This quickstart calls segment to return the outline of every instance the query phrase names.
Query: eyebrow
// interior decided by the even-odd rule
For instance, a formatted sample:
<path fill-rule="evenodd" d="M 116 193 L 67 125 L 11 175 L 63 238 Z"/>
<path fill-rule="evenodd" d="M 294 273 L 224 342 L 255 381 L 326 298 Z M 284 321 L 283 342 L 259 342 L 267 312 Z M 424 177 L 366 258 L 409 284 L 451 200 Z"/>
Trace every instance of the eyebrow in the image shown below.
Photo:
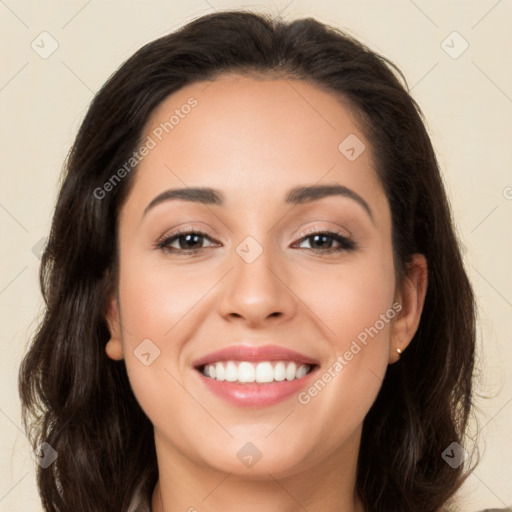
<path fill-rule="evenodd" d="M 301 186 L 291 189 L 286 196 L 285 203 L 288 204 L 297 205 L 319 200 L 331 196 L 340 196 L 349 198 L 361 205 L 368 214 L 374 223 L 374 219 L 372 211 L 368 203 L 358 194 L 352 190 L 342 185 L 334 184 L 336 185 L 321 185 Z M 225 197 L 222 192 L 211 188 L 202 187 L 169 189 L 156 196 L 147 206 L 144 211 L 143 216 L 150 210 L 159 204 L 172 200 L 181 200 L 209 205 L 214 205 L 223 206 Z"/>

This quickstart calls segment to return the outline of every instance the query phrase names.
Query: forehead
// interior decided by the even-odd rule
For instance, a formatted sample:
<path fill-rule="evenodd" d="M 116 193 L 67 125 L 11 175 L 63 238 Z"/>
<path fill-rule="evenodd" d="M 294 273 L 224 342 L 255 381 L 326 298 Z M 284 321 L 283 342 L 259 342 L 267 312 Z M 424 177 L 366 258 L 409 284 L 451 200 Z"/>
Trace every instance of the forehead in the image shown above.
<path fill-rule="evenodd" d="M 374 195 L 373 201 L 385 200 L 373 163 L 371 148 L 354 114 L 346 101 L 307 82 L 280 78 L 261 78 L 227 74 L 212 81 L 192 83 L 169 96 L 154 110 L 146 125 L 142 139 L 151 141 L 152 148 L 139 164 L 132 193 L 147 203 L 138 206 L 144 208 L 149 200 L 166 186 L 171 187 L 201 186 L 222 189 L 227 197 L 226 205 L 238 198 L 247 206 L 271 200 L 275 196 L 276 200 L 284 201 L 283 192 L 300 184 L 337 183 L 363 193 Z"/>

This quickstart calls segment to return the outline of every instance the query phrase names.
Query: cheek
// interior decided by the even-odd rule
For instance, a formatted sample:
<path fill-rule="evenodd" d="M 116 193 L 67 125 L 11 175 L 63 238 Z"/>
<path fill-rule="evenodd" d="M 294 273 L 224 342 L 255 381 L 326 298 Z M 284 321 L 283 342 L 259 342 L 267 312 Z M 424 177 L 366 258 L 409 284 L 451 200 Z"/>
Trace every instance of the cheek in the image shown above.
<path fill-rule="evenodd" d="M 183 330 L 183 326 L 188 325 L 195 314 L 194 309 L 216 281 L 212 277 L 212 272 L 200 265 L 190 269 L 186 269 L 161 263 L 149 263 L 142 258 L 126 256 L 124 266 L 121 270 L 120 293 L 125 334 L 130 333 L 127 337 L 131 344 L 139 338 L 153 338 L 162 344 L 161 340 L 180 339 L 176 334 Z M 173 347 L 178 347 L 177 343 L 173 343 Z"/>
<path fill-rule="evenodd" d="M 320 320 L 317 325 L 321 326 L 330 357 L 320 370 L 317 380 L 298 398 L 311 415 L 321 418 L 320 424 L 331 426 L 325 430 L 331 433 L 333 445 L 340 440 L 336 437 L 343 432 L 351 432 L 361 423 L 374 401 L 382 384 L 388 363 L 391 326 L 397 312 L 397 306 L 394 302 L 394 274 L 391 257 L 387 260 L 362 260 L 360 264 L 328 272 L 323 276 L 318 274 L 316 284 L 301 292 L 308 300 Z"/>
<path fill-rule="evenodd" d="M 119 291 L 123 329 L 123 350 L 126 367 L 132 389 L 139 403 L 150 418 L 158 417 L 161 412 L 161 398 L 172 396 L 174 405 L 179 407 L 183 396 L 177 381 L 181 380 L 178 375 L 180 348 L 186 338 L 183 329 L 191 317 L 189 313 L 193 305 L 199 301 L 204 291 L 185 277 L 179 271 L 166 269 L 161 266 L 144 264 L 136 255 L 125 252 L 120 271 Z"/>
<path fill-rule="evenodd" d="M 381 258 L 368 257 L 359 259 L 352 264 L 333 266 L 321 272 L 315 272 L 315 279 L 299 279 L 300 294 L 318 317 L 320 325 L 325 335 L 338 353 L 349 349 L 351 340 L 364 339 L 364 333 L 377 323 L 380 338 L 389 338 L 389 316 L 394 317 L 392 307 L 395 290 L 395 279 L 391 256 L 383 260 L 381 252 Z M 386 317 L 382 323 L 382 314 Z"/>
<path fill-rule="evenodd" d="M 187 369 L 184 349 L 212 309 L 203 306 L 211 296 L 212 288 L 219 279 L 213 267 L 204 262 L 184 265 L 176 264 L 176 260 L 171 264 L 156 253 L 144 253 L 121 246 L 122 255 L 120 271 L 119 290 L 123 328 L 123 350 L 126 367 L 132 389 L 139 403 L 149 418 L 156 424 L 178 411 L 188 410 L 191 406 L 190 400 L 180 384 Z"/>

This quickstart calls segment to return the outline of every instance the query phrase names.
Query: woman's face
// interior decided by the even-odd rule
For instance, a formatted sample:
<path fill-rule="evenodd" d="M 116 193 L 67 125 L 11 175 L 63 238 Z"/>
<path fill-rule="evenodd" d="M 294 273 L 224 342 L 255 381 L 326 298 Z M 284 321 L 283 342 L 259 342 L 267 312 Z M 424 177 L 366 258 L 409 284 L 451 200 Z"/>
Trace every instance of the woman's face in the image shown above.
<path fill-rule="evenodd" d="M 167 98 L 154 112 L 147 125 L 134 182 L 119 217 L 120 266 L 118 296 L 110 301 L 109 320 L 112 338 L 106 349 L 112 358 L 124 358 L 133 392 L 154 426 L 157 452 L 176 465 L 192 464 L 231 473 L 281 477 L 307 469 L 356 459 L 362 423 L 377 394 L 389 363 L 397 361 L 396 346 L 403 349 L 413 335 L 419 314 L 413 287 L 396 289 L 392 250 L 390 208 L 374 168 L 371 147 L 350 111 L 335 97 L 305 82 L 226 75 L 212 82 L 193 83 Z M 235 347 L 232 352 L 214 353 Z"/>

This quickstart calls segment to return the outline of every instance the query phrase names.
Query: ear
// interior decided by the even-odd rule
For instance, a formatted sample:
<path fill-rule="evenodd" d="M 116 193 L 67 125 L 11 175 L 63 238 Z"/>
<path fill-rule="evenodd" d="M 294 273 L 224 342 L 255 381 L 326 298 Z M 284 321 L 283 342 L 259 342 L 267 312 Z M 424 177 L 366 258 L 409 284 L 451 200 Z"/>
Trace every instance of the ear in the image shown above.
<path fill-rule="evenodd" d="M 421 254 L 414 254 L 411 260 L 406 267 L 406 275 L 395 295 L 395 299 L 402 307 L 393 323 L 389 357 L 390 364 L 397 362 L 400 356 L 396 349 L 404 351 L 411 341 L 419 325 L 425 299 L 428 281 L 428 273 L 427 262 L 425 256 Z"/>
<path fill-rule="evenodd" d="M 105 347 L 106 354 L 113 360 L 120 360 L 124 358 L 121 336 L 121 328 L 118 299 L 114 293 L 108 302 L 106 317 L 106 320 L 111 337 Z"/>

